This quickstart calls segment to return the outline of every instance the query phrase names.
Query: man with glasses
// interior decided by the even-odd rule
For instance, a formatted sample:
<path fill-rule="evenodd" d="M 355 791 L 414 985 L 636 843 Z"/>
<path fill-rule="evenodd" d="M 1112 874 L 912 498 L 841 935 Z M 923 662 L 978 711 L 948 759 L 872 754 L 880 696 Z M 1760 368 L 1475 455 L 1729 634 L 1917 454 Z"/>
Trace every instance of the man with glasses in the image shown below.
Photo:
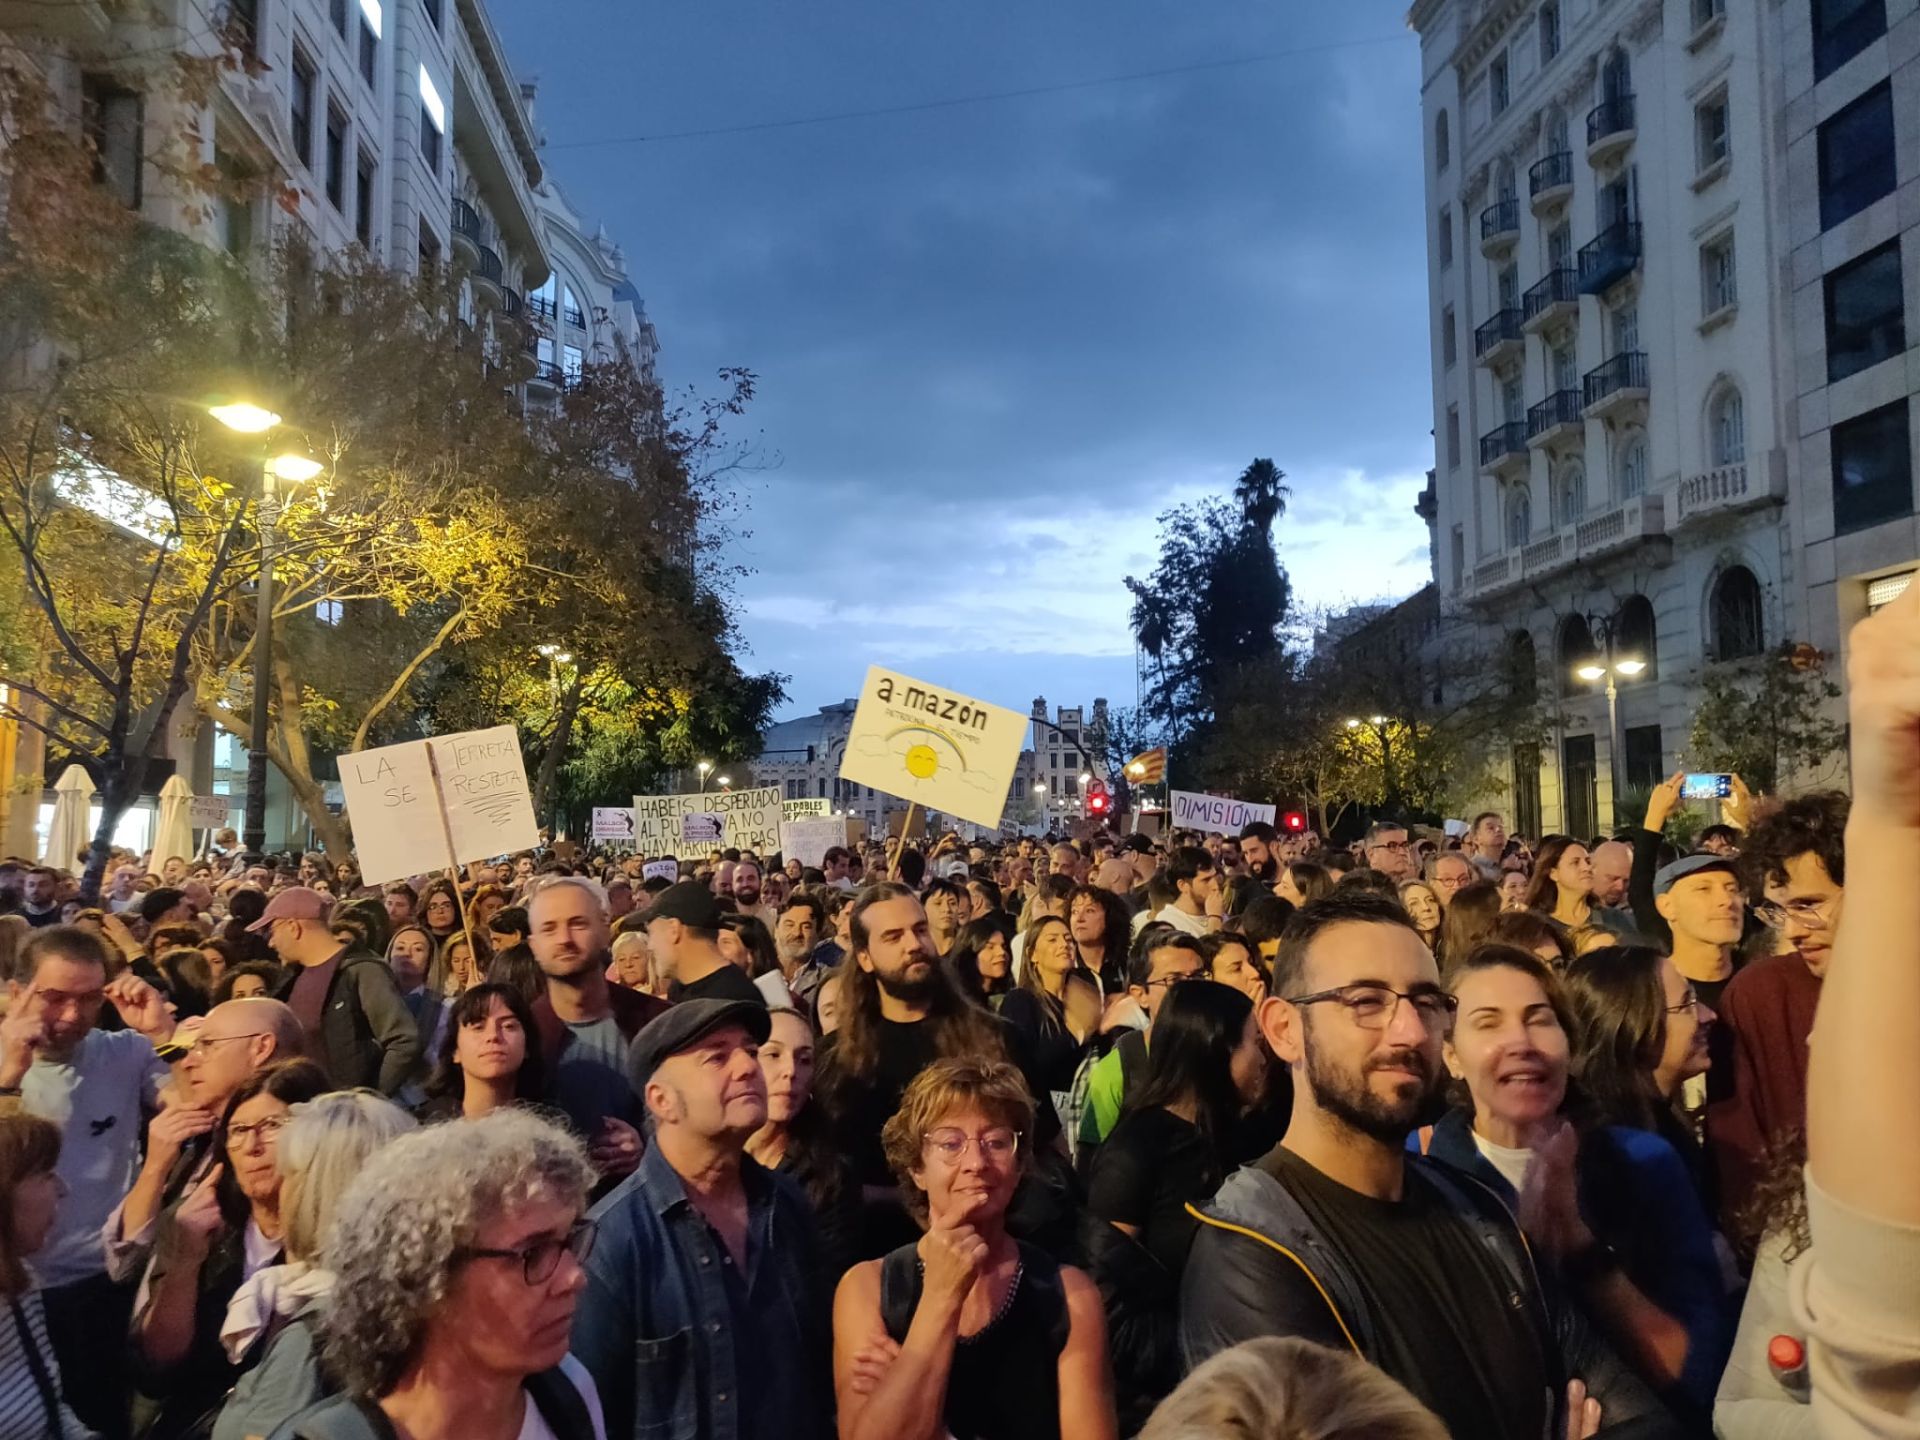
<path fill-rule="evenodd" d="M 1396 822 L 1377 820 L 1369 828 L 1364 845 L 1367 865 L 1387 876 L 1396 886 L 1417 876 L 1417 867 L 1405 826 Z"/>
<path fill-rule="evenodd" d="M 99 937 L 75 927 L 50 926 L 25 942 L 8 985 L 8 1011 L 0 1026 L 0 1114 L 15 1109 L 49 1120 L 63 1132 L 56 1174 L 65 1189 L 48 1241 L 32 1262 L 44 1292 L 48 1331 L 72 1408 L 90 1428 L 109 1438 L 125 1435 L 130 1384 L 124 1361 L 134 1291 L 109 1277 L 100 1232 L 129 1190 L 139 1167 L 142 1118 L 155 1107 L 169 1071 L 155 1051 L 172 1037 L 173 1022 L 159 994 L 129 972 L 109 982 L 109 954 Z M 101 1030 L 96 1024 L 109 1000 L 129 1029 Z"/>
<path fill-rule="evenodd" d="M 629 1075 L 652 1123 L 653 1139 L 637 1170 L 593 1210 L 599 1237 L 585 1264 L 588 1279 L 573 1320 L 573 1352 L 593 1376 L 602 1400 L 608 1436 L 666 1435 L 738 1440 L 779 1436 L 824 1440 L 830 1431 L 827 1302 L 816 1266 L 811 1213 L 796 1186 L 746 1156 L 745 1144 L 767 1119 L 766 1085 L 756 1056 L 772 1025 L 766 1006 L 745 1000 L 691 999 L 678 1003 L 640 1030 L 629 1054 Z"/>
<path fill-rule="evenodd" d="M 1786 950 L 1749 963 L 1726 987 L 1716 1007 L 1719 1050 L 1714 1059 L 1707 1131 L 1726 1210 L 1744 1203 L 1768 1168 L 1770 1149 L 1806 1127 L 1809 1039 L 1844 900 L 1845 860 L 1844 837 L 1850 806 L 1844 793 L 1820 792 L 1792 799 L 1754 826 L 1741 853 L 1750 892 L 1761 897 L 1754 910 Z"/>
<path fill-rule="evenodd" d="M 1478 875 L 1468 858 L 1458 851 L 1447 851 L 1437 855 L 1427 866 L 1428 882 L 1443 910 L 1451 904 L 1455 895 L 1468 884 L 1476 880 Z"/>
<path fill-rule="evenodd" d="M 1406 1148 L 1412 1130 L 1435 1115 L 1444 1077 L 1441 1053 L 1455 1001 L 1441 987 L 1434 960 L 1400 905 L 1367 891 L 1343 889 L 1298 911 L 1276 956 L 1273 994 L 1257 1012 L 1264 1038 L 1293 1074 L 1292 1118 L 1281 1146 L 1230 1177 L 1203 1214 L 1181 1283 L 1181 1332 L 1188 1367 L 1242 1341 L 1266 1335 L 1293 1336 L 1361 1355 L 1410 1389 L 1456 1436 L 1500 1440 L 1594 1433 L 1593 1401 L 1609 1427 L 1641 1418 L 1648 1424 L 1618 1434 L 1679 1434 L 1660 1423 L 1657 1402 L 1575 1315 L 1544 1290 L 1513 1218 L 1492 1194 Z"/>

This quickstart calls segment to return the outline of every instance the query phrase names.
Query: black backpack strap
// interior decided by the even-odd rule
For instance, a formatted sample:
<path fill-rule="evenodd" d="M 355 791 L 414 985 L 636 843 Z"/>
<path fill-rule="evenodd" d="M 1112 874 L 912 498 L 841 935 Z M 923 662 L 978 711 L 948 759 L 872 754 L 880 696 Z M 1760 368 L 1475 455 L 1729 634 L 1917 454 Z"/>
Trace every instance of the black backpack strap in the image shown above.
<path fill-rule="evenodd" d="M 880 1279 L 880 1315 L 888 1335 L 897 1343 L 904 1343 L 921 1293 L 917 1245 L 909 1245 L 896 1249 L 883 1258 Z"/>
<path fill-rule="evenodd" d="M 560 1366 L 528 1377 L 524 1386 L 541 1416 L 557 1440 L 593 1440 L 594 1429 L 590 1410 L 585 1399 L 574 1382 Z"/>

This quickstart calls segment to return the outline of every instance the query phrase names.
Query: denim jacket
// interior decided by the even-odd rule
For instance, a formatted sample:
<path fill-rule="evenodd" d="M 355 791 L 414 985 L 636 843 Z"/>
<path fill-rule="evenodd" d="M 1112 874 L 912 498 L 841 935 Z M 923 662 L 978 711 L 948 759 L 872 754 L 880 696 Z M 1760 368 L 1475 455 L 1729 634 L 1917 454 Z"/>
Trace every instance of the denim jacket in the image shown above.
<path fill-rule="evenodd" d="M 592 1211 L 599 1227 L 573 1329 L 573 1352 L 593 1376 L 604 1404 L 609 1440 L 771 1440 L 743 1434 L 743 1396 L 782 1418 L 780 1434 L 799 1440 L 826 1440 L 830 1422 L 830 1314 L 819 1286 L 810 1211 L 794 1184 L 742 1156 L 742 1180 L 748 1198 L 750 1295 L 760 1344 L 752 1355 L 736 1350 L 724 1267 L 731 1260 L 656 1145 L 649 1145 L 638 1169 Z"/>

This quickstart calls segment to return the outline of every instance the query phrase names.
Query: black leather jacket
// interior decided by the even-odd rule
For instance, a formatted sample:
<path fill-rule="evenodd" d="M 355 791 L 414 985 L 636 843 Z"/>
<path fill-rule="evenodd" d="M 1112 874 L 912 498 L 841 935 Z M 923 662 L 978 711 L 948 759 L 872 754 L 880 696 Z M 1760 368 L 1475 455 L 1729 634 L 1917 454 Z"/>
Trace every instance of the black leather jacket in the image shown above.
<path fill-rule="evenodd" d="M 1237 1170 L 1209 1206 L 1193 1211 L 1201 1222 L 1182 1280 L 1180 1309 L 1182 1355 L 1189 1370 L 1222 1349 L 1261 1335 L 1296 1336 L 1375 1360 L 1376 1323 L 1345 1256 L 1324 1239 L 1299 1204 L 1264 1161 Z M 1573 1305 L 1544 1285 L 1515 1222 L 1496 1196 L 1470 1178 L 1425 1157 L 1409 1155 L 1407 1163 L 1432 1180 L 1486 1252 L 1488 1262 L 1537 1326 L 1543 1354 L 1560 1369 L 1545 1378 L 1557 1401 L 1543 1440 L 1566 1435 L 1565 1392 L 1569 1378 L 1580 1378 L 1602 1407 L 1602 1434 L 1617 1440 L 1682 1440 L 1686 1433 Z"/>

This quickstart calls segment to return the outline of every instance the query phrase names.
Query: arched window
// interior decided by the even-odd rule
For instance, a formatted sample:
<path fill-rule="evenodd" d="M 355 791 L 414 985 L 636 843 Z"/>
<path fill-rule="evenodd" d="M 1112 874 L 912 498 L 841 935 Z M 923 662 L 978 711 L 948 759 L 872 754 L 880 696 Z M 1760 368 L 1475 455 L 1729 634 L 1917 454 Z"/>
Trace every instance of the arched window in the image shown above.
<path fill-rule="evenodd" d="M 1598 652 L 1586 620 L 1582 615 L 1574 614 L 1566 617 L 1561 623 L 1558 633 L 1558 660 L 1562 674 L 1562 683 L 1576 689 L 1590 688 L 1594 682 L 1580 678 L 1576 673 L 1580 667 L 1592 661 Z"/>
<path fill-rule="evenodd" d="M 1732 382 L 1723 382 L 1714 392 L 1709 402 L 1708 415 L 1710 463 L 1716 467 L 1743 463 L 1745 459 L 1744 401 L 1741 391 Z"/>
<path fill-rule="evenodd" d="M 1550 156 L 1566 152 L 1570 149 L 1568 120 L 1566 115 L 1557 104 L 1549 108 L 1544 124 L 1544 156 Z"/>
<path fill-rule="evenodd" d="M 1558 471 L 1554 481 L 1554 499 L 1557 525 L 1563 526 L 1572 524 L 1583 518 L 1586 512 L 1586 493 L 1584 467 L 1578 460 L 1568 460 Z"/>
<path fill-rule="evenodd" d="M 1434 137 L 1435 161 L 1437 171 L 1445 171 L 1450 163 L 1450 132 L 1448 112 L 1443 109 L 1437 113 L 1435 120 Z"/>
<path fill-rule="evenodd" d="M 1615 623 L 1614 651 L 1616 664 L 1621 660 L 1638 661 L 1645 667 L 1633 676 L 1621 675 L 1621 679 L 1634 683 L 1656 679 L 1658 675 L 1656 622 L 1652 605 L 1645 596 L 1636 594 L 1628 598 L 1619 609 Z"/>
<path fill-rule="evenodd" d="M 1603 99 L 1616 100 L 1632 95 L 1630 64 L 1624 50 L 1616 49 L 1609 56 L 1603 68 L 1601 78 Z"/>
<path fill-rule="evenodd" d="M 1746 566 L 1735 565 L 1722 572 L 1715 585 L 1711 603 L 1711 628 L 1714 660 L 1725 661 L 1760 655 L 1765 647 L 1762 594 L 1758 580 Z"/>
<path fill-rule="evenodd" d="M 1510 639 L 1507 654 L 1507 689 L 1511 700 L 1520 705 L 1533 704 L 1538 694 L 1537 658 L 1534 642 L 1530 633 L 1525 630 L 1514 632 Z"/>
<path fill-rule="evenodd" d="M 1497 165 L 1495 183 L 1496 198 L 1502 202 L 1516 198 L 1517 191 L 1514 167 L 1509 160 L 1502 158 Z"/>
<path fill-rule="evenodd" d="M 1530 496 L 1526 486 L 1514 486 L 1508 493 L 1505 515 L 1507 548 L 1517 550 L 1523 548 L 1529 540 L 1531 533 Z"/>
<path fill-rule="evenodd" d="M 1544 0 L 1539 12 L 1538 22 L 1539 34 L 1540 62 L 1543 67 L 1555 60 L 1561 48 L 1560 7 L 1556 0 Z"/>
<path fill-rule="evenodd" d="M 1618 499 L 1630 499 L 1645 493 L 1647 483 L 1648 453 L 1647 441 L 1643 432 L 1633 430 L 1626 433 L 1621 442 L 1617 463 L 1616 488 Z"/>

